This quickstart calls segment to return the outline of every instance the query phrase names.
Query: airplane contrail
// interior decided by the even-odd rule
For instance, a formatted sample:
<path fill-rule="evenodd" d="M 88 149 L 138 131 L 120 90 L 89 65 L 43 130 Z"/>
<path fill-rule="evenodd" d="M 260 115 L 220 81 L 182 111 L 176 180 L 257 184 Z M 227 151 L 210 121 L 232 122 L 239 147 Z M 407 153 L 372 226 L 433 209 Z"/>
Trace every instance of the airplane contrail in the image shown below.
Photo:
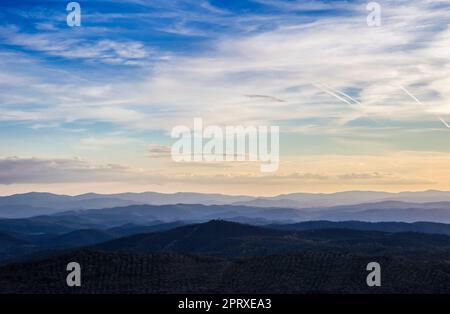
<path fill-rule="evenodd" d="M 246 97 L 253 98 L 260 98 L 269 100 L 277 102 L 287 102 L 284 100 L 273 96 L 267 95 L 261 95 L 257 94 L 259 95 L 246 95 Z"/>
<path fill-rule="evenodd" d="M 334 89 L 329 86 L 330 85 L 324 84 L 324 86 L 325 86 L 329 89 L 334 91 L 334 92 L 339 94 L 349 99 L 355 103 L 357 104 L 361 104 L 360 102 L 349 95 L 341 91 L 337 90 Z"/>
<path fill-rule="evenodd" d="M 321 84 L 326 87 L 325 88 L 321 86 L 318 84 L 312 84 L 315 86 L 319 89 L 328 94 L 350 105 L 356 105 L 354 104 L 362 105 L 361 102 L 360 102 L 349 95 L 345 93 L 338 90 L 336 90 L 325 84 Z M 378 123 L 376 120 L 369 116 L 360 113 L 359 117 L 363 116 L 376 123 Z M 347 122 L 352 120 L 355 118 L 355 114 L 349 118 Z M 345 118 L 344 121 L 346 121 Z"/>
<path fill-rule="evenodd" d="M 346 97 L 351 100 L 355 103 L 357 104 L 361 104 L 361 102 L 360 102 L 347 94 L 338 90 L 336 90 L 336 92 Z"/>
<path fill-rule="evenodd" d="M 420 105 L 425 107 L 425 105 L 415 96 L 411 93 L 405 87 L 401 86 L 400 87 L 401 89 L 417 103 Z M 438 120 L 440 120 L 444 125 L 446 127 L 450 129 L 450 125 L 442 118 L 440 116 L 436 116 Z"/>
<path fill-rule="evenodd" d="M 347 100 L 348 99 L 343 98 L 334 92 L 329 90 L 329 89 L 324 88 L 317 84 L 314 84 L 315 86 L 324 92 L 344 102 L 350 105 L 352 105 L 352 103 Z"/>

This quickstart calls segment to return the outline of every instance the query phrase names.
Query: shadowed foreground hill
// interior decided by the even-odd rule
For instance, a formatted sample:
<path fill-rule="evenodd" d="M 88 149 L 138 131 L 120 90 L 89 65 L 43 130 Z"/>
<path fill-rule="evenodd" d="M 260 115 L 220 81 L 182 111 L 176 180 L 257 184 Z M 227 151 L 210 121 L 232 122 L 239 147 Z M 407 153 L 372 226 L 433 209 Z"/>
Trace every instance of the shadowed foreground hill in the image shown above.
<path fill-rule="evenodd" d="M 344 229 L 327 229 L 300 231 L 286 231 L 253 226 L 218 220 L 207 223 L 188 225 L 161 232 L 138 234 L 101 243 L 91 248 L 62 253 L 52 252 L 28 262 L 11 264 L 0 267 L 0 292 L 5 293 L 233 293 L 450 293 L 450 236 L 438 234 L 404 233 L 392 233 Z M 73 245 L 75 239 L 80 238 L 87 244 L 98 236 L 108 238 L 111 231 L 84 230 L 81 237 L 79 232 L 70 233 L 57 238 L 64 243 Z M 82 273 L 82 288 L 70 288 L 66 286 L 66 267 L 69 262 L 80 262 Z M 377 262 L 381 264 L 382 287 L 368 288 L 366 284 L 366 267 L 369 262 Z"/>
<path fill-rule="evenodd" d="M 324 252 L 307 252 L 236 259 L 217 258 L 170 253 L 147 254 L 107 252 L 88 250 L 83 250 L 39 261 L 5 266 L 0 268 L 0 293 L 450 293 L 450 264 L 431 260 L 421 262 L 402 258 L 372 257 Z M 365 282 L 367 273 L 365 269 L 367 263 L 377 260 L 382 266 L 382 287 L 368 288 Z M 80 263 L 82 270 L 82 287 L 67 288 L 65 280 L 67 273 L 65 269 L 67 264 L 73 261 Z M 448 260 L 449 256 L 443 258 Z"/>
<path fill-rule="evenodd" d="M 450 236 L 437 234 L 425 234 L 409 232 L 401 233 L 393 233 L 344 229 L 326 229 L 299 231 L 277 230 L 219 220 L 214 220 L 207 223 L 189 225 L 162 232 L 139 234 L 110 241 L 96 245 L 96 249 L 111 251 L 120 251 L 144 253 L 165 252 L 192 253 L 219 256 L 231 256 L 235 257 L 258 256 L 308 250 L 321 251 L 349 252 L 371 254 L 387 253 L 392 254 L 406 254 L 406 252 L 429 251 L 438 252 L 444 250 L 450 250 Z"/>
<path fill-rule="evenodd" d="M 139 234 L 126 237 L 100 244 L 96 247 L 103 250 L 145 252 L 170 251 L 177 252 L 200 253 L 206 253 L 212 255 L 230 255 L 239 256 L 246 253 L 258 254 L 262 254 L 267 251 L 265 247 L 257 244 L 263 241 L 268 241 L 271 239 L 281 239 L 282 237 L 290 234 L 289 232 L 218 220 L 214 220 L 207 223 L 190 225 L 179 227 L 165 232 Z"/>

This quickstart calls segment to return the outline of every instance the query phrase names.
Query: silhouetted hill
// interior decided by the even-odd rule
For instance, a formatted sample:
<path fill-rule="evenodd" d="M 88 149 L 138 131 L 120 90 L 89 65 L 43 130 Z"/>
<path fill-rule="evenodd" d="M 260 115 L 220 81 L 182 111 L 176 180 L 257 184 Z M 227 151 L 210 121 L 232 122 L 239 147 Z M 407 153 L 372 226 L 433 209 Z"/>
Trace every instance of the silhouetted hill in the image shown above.
<path fill-rule="evenodd" d="M 307 252 L 235 259 L 215 258 L 174 253 L 141 254 L 83 250 L 46 259 L 0 267 L 0 293 L 240 293 L 407 293 L 450 293 L 450 269 L 444 261 L 450 258 L 449 253 L 438 257 L 434 256 L 419 260 L 401 257 L 371 256 L 344 254 L 329 252 Z M 369 288 L 366 284 L 366 265 L 374 260 L 382 265 L 382 287 Z M 65 282 L 67 264 L 74 261 L 80 263 L 82 270 L 82 287 L 69 288 Z"/>
<path fill-rule="evenodd" d="M 184 226 L 163 232 L 146 234 L 139 234 L 111 241 L 95 246 L 105 250 L 121 250 L 141 252 L 145 252 L 166 251 L 200 253 L 234 255 L 243 254 L 241 245 L 252 239 L 260 240 L 266 237 L 287 235 L 287 232 L 230 222 L 213 220 L 207 223 Z"/>
<path fill-rule="evenodd" d="M 220 220 L 214 220 L 207 223 L 185 225 L 181 222 L 156 224 L 147 226 L 130 224 L 104 229 L 72 229 L 55 224 L 42 224 L 32 218 L 29 220 L 12 220 L 12 225 L 6 225 L 8 231 L 1 231 L 2 220 L 0 220 L 0 231 L 22 241 L 11 242 L 0 247 L 0 262 L 12 261 L 38 255 L 53 254 L 59 250 L 94 245 L 106 250 L 142 252 L 164 252 L 169 251 L 208 254 L 218 256 L 258 256 L 305 250 L 323 251 L 327 250 L 373 254 L 384 252 L 390 253 L 412 251 L 441 251 L 450 248 L 450 237 L 447 235 L 416 233 L 417 228 L 421 230 L 445 232 L 449 225 L 428 223 L 405 224 L 401 223 L 381 223 L 347 222 L 337 223 L 324 221 L 310 222 L 288 225 L 274 225 L 259 227 Z M 44 231 L 46 232 L 24 233 L 12 231 L 33 226 L 34 231 Z M 46 217 L 35 217 L 39 219 Z"/>
<path fill-rule="evenodd" d="M 114 251 L 145 252 L 159 252 L 164 251 L 198 253 L 223 256 L 240 256 L 263 255 L 302 250 L 331 250 L 343 252 L 363 252 L 367 254 L 372 254 L 382 252 L 396 252 L 424 250 L 442 250 L 450 248 L 450 236 L 434 234 L 404 233 L 390 233 L 374 231 L 368 231 L 345 229 L 324 229 L 301 231 L 284 231 L 216 220 L 206 223 L 186 226 L 159 233 L 141 234 L 110 241 L 95 246 L 100 249 Z"/>
<path fill-rule="evenodd" d="M 450 266 L 450 236 L 445 235 L 410 232 L 393 233 L 343 228 L 295 231 L 266 228 L 219 220 L 178 227 L 166 231 L 138 234 L 97 244 L 89 249 L 78 250 L 62 254 L 58 251 L 80 245 L 86 245 L 119 236 L 120 231 L 143 227 L 126 225 L 119 228 L 104 230 L 80 230 L 47 238 L 38 237 L 33 243 L 25 241 L 16 236 L 0 234 L 0 242 L 13 243 L 11 247 L 0 254 L 10 260 L 15 251 L 34 258 L 28 262 L 11 264 L 0 267 L 0 293 L 59 293 L 63 292 L 86 293 L 217 293 L 378 293 L 382 292 L 397 293 L 450 293 Z M 74 289 L 65 285 L 66 265 L 74 261 L 80 263 L 82 268 L 82 287 Z M 367 288 L 365 281 L 367 274 L 366 265 L 374 260 L 382 265 L 382 288 Z"/>

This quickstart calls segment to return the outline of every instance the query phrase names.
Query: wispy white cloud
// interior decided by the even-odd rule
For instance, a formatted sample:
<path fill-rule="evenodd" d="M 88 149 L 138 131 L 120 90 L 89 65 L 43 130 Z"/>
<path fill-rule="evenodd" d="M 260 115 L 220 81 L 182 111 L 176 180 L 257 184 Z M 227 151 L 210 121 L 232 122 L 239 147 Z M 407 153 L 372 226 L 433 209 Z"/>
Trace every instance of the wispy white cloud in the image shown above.
<path fill-rule="evenodd" d="M 170 158 L 171 156 L 171 147 L 157 144 L 151 144 L 149 147 L 149 157 L 152 158 Z"/>
<path fill-rule="evenodd" d="M 38 33 L 24 33 L 18 27 L 13 25 L 0 28 L 0 37 L 3 42 L 11 46 L 17 46 L 34 51 L 41 52 L 49 55 L 72 59 L 83 59 L 92 61 L 116 64 L 136 64 L 141 61 L 145 60 L 155 53 L 153 49 L 146 47 L 143 43 L 135 41 L 117 41 L 105 39 L 99 40 L 88 40 L 78 37 L 70 36 L 66 33 L 62 32 Z"/>
<path fill-rule="evenodd" d="M 133 176 L 133 171 L 128 168 L 114 164 L 99 166 L 87 161 L 80 159 L 47 159 L 29 158 L 9 157 L 11 158 L 0 159 L 0 184 L 29 183 L 47 183 L 70 182 L 90 182 L 93 180 L 101 182 L 104 181 L 122 181 Z"/>
<path fill-rule="evenodd" d="M 445 188 L 448 180 L 448 154 L 428 156 L 409 152 L 393 156 L 387 155 L 407 146 L 420 150 L 449 151 L 441 144 L 446 142 L 447 133 L 435 116 L 446 119 L 450 113 L 450 54 L 450 7 L 448 1 L 379 1 L 382 6 L 382 25 L 378 28 L 367 27 L 365 1 L 286 1 L 257 0 L 266 10 L 236 13 L 208 2 L 127 0 L 136 9 L 121 13 L 86 10 L 83 17 L 95 25 L 70 30 L 61 28 L 65 15 L 48 15 L 45 11 L 30 12 L 30 27 L 0 26 L 0 126 L 17 124 L 25 134 L 24 127 L 32 128 L 32 135 L 41 134 L 63 144 L 65 151 L 45 147 L 26 150 L 26 156 L 50 156 L 56 151 L 59 156 L 71 156 L 74 151 L 90 158 L 8 158 L 0 160 L 0 181 L 4 184 L 90 183 L 109 182 L 162 185 L 171 185 L 173 190 L 195 187 L 222 192 L 240 193 L 243 189 L 265 193 L 295 191 L 304 187 L 316 190 L 377 187 L 422 188 L 436 183 Z M 175 124 L 191 126 L 193 117 L 202 117 L 206 125 L 276 124 L 281 126 L 282 155 L 286 150 L 293 155 L 283 156 L 278 175 L 260 177 L 257 166 L 246 164 L 172 164 L 164 136 Z M 309 144 L 312 152 L 340 153 L 340 156 L 310 155 Z M 422 106 L 402 91 L 402 85 L 420 100 Z M 2 145 L 2 156 L 15 155 L 7 145 Z M 2 133 L 1 143 L 11 143 L 11 134 Z M 427 139 L 439 132 L 439 138 L 428 141 L 421 130 L 431 133 Z M 167 37 L 167 47 L 155 47 Z M 151 171 L 121 165 L 139 165 Z M 64 131 L 67 124 L 71 124 L 71 135 Z M 352 154 L 369 151 L 370 157 Z M 115 165 L 104 165 L 104 160 L 114 160 Z M 443 169 L 430 176 L 429 169 Z M 27 136 L 16 140 L 31 143 Z M 400 132 L 414 133 L 402 138 Z M 292 156 L 306 159 L 289 160 Z"/>
<path fill-rule="evenodd" d="M 383 12 L 381 28 L 371 28 L 366 25 L 367 12 L 361 2 L 334 2 L 332 8 L 346 10 L 352 14 L 330 15 L 305 22 L 300 16 L 296 25 L 287 12 L 294 7 L 299 10 L 329 10 L 332 3 L 319 1 L 274 1 L 260 0 L 265 4 L 280 8 L 271 16 L 261 15 L 247 23 L 256 26 L 267 23 L 266 18 L 278 19 L 284 23 L 256 33 L 225 33 L 207 45 L 203 51 L 186 55 L 172 55 L 169 59 L 138 42 L 104 40 L 91 42 L 77 39 L 55 40 L 48 34 L 26 34 L 16 29 L 3 34 L 10 43 L 66 58 L 76 58 L 113 63 L 131 63 L 149 58 L 153 53 L 155 59 L 165 61 L 140 66 L 138 78 L 122 81 L 109 79 L 104 83 L 84 77 L 74 84 L 66 82 L 41 82 L 16 91 L 17 99 L 11 91 L 5 101 L 16 103 L 44 103 L 49 106 L 37 112 L 23 111 L 19 108 L 2 110 L 2 119 L 63 120 L 91 119 L 116 123 L 133 128 L 171 129 L 174 125 L 190 123 L 190 116 L 201 116 L 210 124 L 269 123 L 275 120 L 327 119 L 331 121 L 330 128 L 346 128 L 346 122 L 362 117 L 403 121 L 410 119 L 433 119 L 433 112 L 450 113 L 450 90 L 448 82 L 448 60 L 445 48 L 448 35 L 449 8 L 445 6 L 438 9 L 429 1 L 382 2 Z M 325 94 L 316 85 L 323 84 L 348 96 L 349 104 Z M 426 106 L 419 106 L 395 86 L 412 87 Z M 216 18 L 231 19 L 239 18 L 216 10 L 204 1 L 203 7 Z M 272 95 L 283 103 L 247 95 Z M 184 3 L 174 3 L 172 9 L 180 14 L 186 14 L 181 8 Z M 20 77 L 23 73 L 11 71 L 6 75 Z M 138 1 L 139 4 L 158 5 L 153 2 Z M 143 80 L 142 71 L 149 73 Z M 302 126 L 294 125 L 292 130 Z"/>

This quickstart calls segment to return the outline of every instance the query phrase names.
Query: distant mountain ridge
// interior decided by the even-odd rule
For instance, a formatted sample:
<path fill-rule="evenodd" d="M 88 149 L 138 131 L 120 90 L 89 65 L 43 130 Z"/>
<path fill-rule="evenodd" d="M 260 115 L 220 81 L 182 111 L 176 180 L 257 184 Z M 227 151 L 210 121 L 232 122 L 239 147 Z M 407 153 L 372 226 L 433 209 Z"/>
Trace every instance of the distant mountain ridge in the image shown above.
<path fill-rule="evenodd" d="M 393 201 L 415 203 L 446 202 L 450 202 L 450 191 L 443 191 L 430 190 L 418 192 L 401 192 L 397 193 L 365 191 L 352 191 L 332 193 L 328 194 L 322 193 L 298 193 L 284 194 L 272 197 L 258 197 L 249 201 L 235 203 L 235 205 L 243 205 L 263 207 L 278 207 L 280 206 L 301 209 L 315 207 L 325 207 L 355 205 L 365 203 L 372 203 L 389 201 Z"/>
<path fill-rule="evenodd" d="M 90 193 L 73 196 L 65 195 L 60 195 L 49 193 L 32 192 L 28 193 L 0 197 L 0 218 L 24 218 L 39 215 L 46 215 L 69 210 L 94 209 L 108 208 L 135 205 L 172 205 L 180 203 L 189 204 L 217 205 L 230 204 L 237 202 L 249 201 L 254 198 L 247 196 L 232 196 L 217 194 L 187 193 L 182 192 L 178 193 L 170 194 L 151 192 L 136 193 L 102 194 Z"/>
<path fill-rule="evenodd" d="M 45 215 L 70 210 L 93 209 L 120 207 L 135 205 L 164 205 L 187 204 L 216 205 L 229 205 L 272 208 L 270 207 L 300 209 L 357 205 L 364 203 L 372 203 L 390 201 L 407 202 L 411 203 L 450 202 L 450 192 L 429 190 L 421 192 L 403 192 L 397 193 L 362 191 L 352 191 L 327 194 L 317 193 L 297 193 L 285 194 L 272 197 L 236 196 L 232 195 L 195 193 L 182 192 L 170 194 L 152 192 L 105 194 L 88 193 L 74 196 L 35 192 L 0 197 L 0 218 L 22 218 L 40 215 Z"/>
<path fill-rule="evenodd" d="M 166 222 L 181 221 L 207 221 L 213 219 L 223 219 L 242 222 L 260 221 L 263 225 L 271 222 L 288 223 L 313 220 L 347 221 L 352 220 L 375 222 L 389 221 L 408 222 L 426 221 L 433 222 L 450 223 L 450 202 L 438 202 L 417 204 L 394 201 L 384 201 L 386 202 L 331 207 L 296 209 L 292 208 L 268 207 L 254 207 L 243 205 L 212 205 L 190 204 L 160 205 L 135 205 L 120 207 L 63 212 L 49 216 L 55 219 L 63 219 L 74 222 L 79 220 L 93 224 L 101 224 L 107 222 L 111 225 L 117 225 L 125 223 L 132 223 L 143 224 L 157 220 Z"/>
<path fill-rule="evenodd" d="M 137 224 L 146 224 L 156 221 L 170 222 L 179 221 L 193 222 L 220 219 L 258 224 L 281 223 L 290 223 L 313 220 L 346 221 L 354 220 L 371 222 L 386 221 L 411 222 L 424 221 L 450 223 L 450 202 L 440 200 L 450 198 L 450 192 L 427 191 L 421 192 L 388 193 L 384 192 L 345 192 L 329 194 L 318 194 L 298 193 L 278 196 L 270 198 L 254 198 L 246 196 L 230 196 L 218 194 L 185 193 L 165 194 L 151 192 L 139 193 L 128 193 L 105 195 L 92 193 L 75 196 L 56 195 L 48 193 L 31 193 L 0 197 L 0 226 L 2 218 L 14 219 L 40 216 L 45 221 L 58 221 L 73 229 L 97 229 L 106 222 L 112 227 L 128 223 Z M 408 202 L 396 200 L 372 201 L 379 198 L 385 199 L 387 196 L 398 199 L 433 200 L 433 202 Z M 326 203 L 339 204 L 331 206 L 317 206 Z M 358 203 L 341 205 L 339 203 Z M 141 202 L 156 203 L 156 205 Z M 287 201 L 286 197 L 292 197 Z M 360 203 L 363 200 L 370 201 Z"/>
<path fill-rule="evenodd" d="M 408 203 L 396 201 L 385 201 L 377 203 L 366 203 L 355 205 L 327 207 L 317 207 L 300 209 L 279 207 L 258 207 L 242 205 L 213 205 L 191 204 L 156 205 L 132 205 L 108 208 L 73 210 L 59 212 L 48 215 L 33 216 L 25 219 L 30 219 L 35 223 L 51 223 L 56 222 L 60 225 L 74 229 L 87 228 L 98 228 L 102 226 L 112 227 L 129 223 L 142 225 L 152 223 L 156 221 L 167 222 L 181 221 L 190 222 L 207 221 L 213 219 L 226 219 L 231 221 L 246 222 L 255 224 L 290 223 L 315 220 L 346 221 L 354 220 L 372 222 L 415 222 L 422 221 L 444 223 L 450 223 L 450 202 L 414 203 Z M 11 219 L 20 228 L 20 223 L 27 220 Z M 8 219 L 0 219 L 0 226 Z"/>

